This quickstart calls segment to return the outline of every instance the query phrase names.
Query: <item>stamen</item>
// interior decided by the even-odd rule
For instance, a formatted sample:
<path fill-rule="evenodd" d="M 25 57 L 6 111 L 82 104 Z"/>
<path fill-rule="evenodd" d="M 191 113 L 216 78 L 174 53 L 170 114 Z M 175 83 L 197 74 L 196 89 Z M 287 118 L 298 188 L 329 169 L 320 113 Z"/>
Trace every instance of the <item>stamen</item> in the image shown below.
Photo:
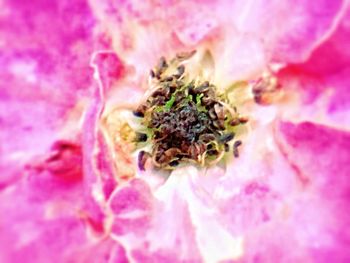
<path fill-rule="evenodd" d="M 152 79 L 152 90 L 144 101 L 134 112 L 135 117 L 142 118 L 141 124 L 148 133 L 136 132 L 136 142 L 152 142 L 152 149 L 151 154 L 141 150 L 138 157 L 138 163 L 141 170 L 145 168 L 145 162 L 149 157 L 156 168 L 171 169 L 185 162 L 194 162 L 200 165 L 213 165 L 219 162 L 230 149 L 230 143 L 235 135 L 235 126 L 246 123 L 249 119 L 239 116 L 236 108 L 229 105 L 216 90 L 216 86 L 208 81 L 191 80 L 182 61 L 188 59 L 194 55 L 195 51 L 187 53 L 180 53 L 169 62 L 162 56 L 156 67 L 149 72 Z M 233 145 L 234 156 L 238 156 L 237 148 L 242 142 L 237 140 Z"/>
<path fill-rule="evenodd" d="M 264 73 L 261 78 L 260 78 L 252 83 L 252 91 L 254 98 L 255 102 L 258 104 L 264 105 L 268 105 L 277 100 L 281 95 L 281 85 L 278 81 L 276 77 L 269 73 Z"/>
<path fill-rule="evenodd" d="M 136 110 L 132 112 L 134 113 L 133 114 L 137 117 L 142 117 L 140 118 L 144 117 L 144 113 Z"/>
<path fill-rule="evenodd" d="M 234 138 L 234 134 L 232 131 L 231 133 L 225 134 L 221 136 L 220 135 L 219 141 L 223 143 L 226 143 L 230 141 Z"/>
<path fill-rule="evenodd" d="M 143 142 L 147 141 L 147 134 L 138 132 L 136 132 L 136 136 L 135 140 L 138 142 Z"/>
<path fill-rule="evenodd" d="M 145 165 L 147 160 L 150 156 L 150 154 L 144 151 L 140 151 L 138 157 L 138 165 L 140 170 L 145 170 Z"/>
<path fill-rule="evenodd" d="M 239 140 L 235 142 L 233 146 L 233 153 L 235 158 L 238 158 L 239 156 L 238 147 L 243 143 Z"/>
<path fill-rule="evenodd" d="M 176 54 L 176 58 L 181 61 L 181 60 L 185 60 L 191 58 L 196 52 L 196 50 L 192 50 L 194 51 L 187 52 L 183 52 Z"/>

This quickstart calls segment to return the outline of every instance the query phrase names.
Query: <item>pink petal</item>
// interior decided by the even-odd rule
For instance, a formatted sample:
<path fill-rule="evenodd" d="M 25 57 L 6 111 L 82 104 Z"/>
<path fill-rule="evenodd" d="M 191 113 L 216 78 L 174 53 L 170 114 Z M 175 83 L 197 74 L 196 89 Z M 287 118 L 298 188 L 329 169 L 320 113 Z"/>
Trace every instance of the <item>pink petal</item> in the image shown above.
<path fill-rule="evenodd" d="M 235 1 L 232 8 L 233 12 L 231 15 L 238 30 L 242 32 L 255 34 L 264 41 L 266 48 L 271 54 L 271 59 L 281 62 L 297 62 L 305 60 L 316 46 L 324 41 L 327 37 L 335 28 L 347 5 L 346 1 L 321 1 L 313 2 L 301 0 L 295 2 L 267 1 Z"/>
<path fill-rule="evenodd" d="M 349 261 L 350 255 L 347 249 L 349 237 L 348 227 L 350 218 L 345 208 L 349 206 L 349 195 L 350 191 L 349 176 L 350 172 L 348 164 L 350 160 L 350 155 L 349 151 L 350 143 L 350 133 L 339 131 L 322 126 L 309 123 L 304 123 L 297 125 L 289 123 L 281 123 L 278 137 L 281 144 L 281 148 L 294 169 L 299 176 L 305 179 L 304 193 L 304 197 L 301 195 L 293 217 L 296 223 L 302 224 L 306 232 L 303 233 L 299 231 L 299 238 L 303 238 L 312 258 L 318 262 L 327 262 L 330 260 L 337 262 Z M 310 193 L 305 197 L 306 191 Z"/>
<path fill-rule="evenodd" d="M 46 262 L 49 258 L 59 262 L 64 262 L 82 246 L 91 242 L 87 237 L 86 231 L 91 231 L 98 235 L 103 218 L 99 209 L 93 208 L 87 211 L 86 207 L 91 207 L 90 200 L 85 198 L 86 189 L 83 183 L 87 175 L 84 171 L 86 146 L 82 147 L 78 122 L 82 115 L 85 105 L 78 101 L 90 95 L 92 86 L 92 71 L 89 65 L 91 53 L 94 49 L 92 34 L 93 19 L 88 5 L 84 2 L 71 4 L 37 1 L 26 4 L 19 1 L 11 1 L 2 5 L 3 12 L 1 16 L 1 44 L 0 48 L 1 72 L 1 120 L 2 128 L 0 132 L 1 148 L 0 166 L 2 171 L 0 196 L 2 213 L 6 213 L 6 217 L 2 217 L 0 231 L 2 252 L 0 257 L 2 262 Z"/>
<path fill-rule="evenodd" d="M 181 262 L 188 260 L 193 260 L 198 261 L 200 258 L 194 239 L 194 231 L 187 206 L 181 197 L 177 195 L 159 198 L 152 193 L 148 185 L 144 182 L 140 180 L 132 180 L 129 184 L 119 189 L 115 194 L 111 200 L 110 207 L 113 211 L 114 219 L 112 229 L 113 234 L 123 241 L 125 245 L 131 253 L 133 258 L 138 261 L 153 262 L 164 262 L 168 261 L 175 262 Z M 176 189 L 171 189 L 168 194 L 172 195 L 172 192 Z M 179 253 L 174 253 L 174 247 Z M 167 189 L 164 194 L 167 194 Z"/>
<path fill-rule="evenodd" d="M 280 80 L 287 92 L 297 92 L 300 99 L 301 105 L 297 106 L 300 110 L 299 115 L 311 120 L 340 128 L 348 128 L 350 107 L 349 101 L 350 101 L 348 89 L 349 84 L 350 56 L 347 46 L 347 42 L 350 32 L 348 25 L 350 20 L 350 12 L 348 11 L 346 15 L 339 24 L 337 29 L 328 40 L 327 40 L 314 51 L 311 56 L 305 63 L 289 65 L 279 73 Z M 318 117 L 322 114 L 322 118 Z"/>
<path fill-rule="evenodd" d="M 66 120 L 71 119 L 78 120 L 81 109 L 75 108 L 77 99 L 88 95 L 91 82 L 91 69 L 89 69 L 89 53 L 92 49 L 91 28 L 92 20 L 88 6 L 84 3 L 77 3 L 73 6 L 53 3 L 48 4 L 43 1 L 37 1 L 30 4 L 25 4 L 21 1 L 12 1 L 3 3 L 2 9 L 7 11 L 2 13 L 0 34 L 2 40 L 0 48 L 1 74 L 0 83 L 1 89 L 0 98 L 1 102 L 0 111 L 2 128 L 0 132 L 1 148 L 1 169 L 11 169 L 19 163 L 23 165 L 33 155 L 40 154 L 47 150 L 57 138 L 57 131 L 62 129 Z M 71 22 L 71 27 L 66 27 L 68 18 Z"/>
<path fill-rule="evenodd" d="M 317 48 L 305 64 L 289 67 L 280 73 L 280 80 L 290 85 L 284 90 L 293 90 L 294 85 L 317 83 L 316 94 L 324 94 L 323 85 L 331 85 L 337 96 L 335 102 L 326 104 L 327 112 L 344 112 L 335 122 L 325 122 L 342 129 L 348 106 L 346 97 L 347 71 L 338 72 L 348 65 L 348 55 L 343 43 L 347 35 L 347 19 L 340 23 L 344 11 L 345 1 L 309 3 L 301 0 L 297 3 L 234 1 L 190 1 L 98 1 L 67 3 L 49 3 L 37 1 L 26 4 L 14 1 L 2 5 L 0 38 L 0 71 L 1 131 L 0 169 L 3 175 L 0 180 L 0 210 L 4 216 L 0 220 L 0 262 L 7 262 L 88 262 L 92 261 L 127 262 L 131 260 L 143 262 L 257 262 L 273 262 L 277 258 L 285 262 L 332 261 L 349 261 L 347 249 L 349 217 L 346 212 L 349 194 L 348 173 L 349 153 L 349 133 L 309 123 L 295 124 L 283 123 L 274 130 L 270 120 L 260 122 L 248 136 L 240 158 L 231 162 L 227 170 L 217 167 L 210 169 L 206 175 L 190 167 L 178 170 L 166 181 L 145 173 L 139 178 L 117 183 L 112 154 L 98 126 L 104 109 L 124 102 L 135 103 L 142 95 L 147 72 L 161 55 L 172 55 L 178 51 L 203 45 L 211 51 L 215 61 L 215 76 L 225 86 L 236 80 L 250 78 L 260 74 L 269 62 L 303 62 Z M 331 67 L 323 61 L 335 57 Z M 281 112 L 279 105 L 266 109 Z M 316 108 L 312 98 L 308 101 L 312 110 Z M 296 116 L 302 114 L 290 106 Z"/>

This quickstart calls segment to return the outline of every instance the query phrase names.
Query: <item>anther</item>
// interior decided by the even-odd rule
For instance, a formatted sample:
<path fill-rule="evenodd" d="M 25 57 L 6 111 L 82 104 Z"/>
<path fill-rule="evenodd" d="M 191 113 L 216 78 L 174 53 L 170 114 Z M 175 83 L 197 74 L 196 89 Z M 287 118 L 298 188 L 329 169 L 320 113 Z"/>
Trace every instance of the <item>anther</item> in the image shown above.
<path fill-rule="evenodd" d="M 234 141 L 233 149 L 233 153 L 235 158 L 238 158 L 239 156 L 238 147 L 243 143 L 239 140 L 235 142 Z"/>
<path fill-rule="evenodd" d="M 145 169 L 145 165 L 148 158 L 150 158 L 150 154 L 142 150 L 142 151 L 139 152 L 138 157 L 138 166 L 140 170 L 144 171 Z"/>
<path fill-rule="evenodd" d="M 137 132 L 136 133 L 136 141 L 139 142 L 143 142 L 147 141 L 148 136 L 146 135 L 148 134 Z"/>
<path fill-rule="evenodd" d="M 155 78 L 152 83 L 157 87 L 147 99 L 133 114 L 138 117 L 143 117 L 142 124 L 146 128 L 150 130 L 149 138 L 146 133 L 140 132 L 136 132 L 135 141 L 140 142 L 149 142 L 153 144 L 151 153 L 140 151 L 138 158 L 138 164 L 141 170 L 144 170 L 146 161 L 149 157 L 153 162 L 155 167 L 162 169 L 172 169 L 183 161 L 193 161 L 203 165 L 216 163 L 223 157 L 225 152 L 230 152 L 230 147 L 229 142 L 234 139 L 235 134 L 227 124 L 234 126 L 246 123 L 249 119 L 239 116 L 236 108 L 234 113 L 224 105 L 217 93 L 214 85 L 207 81 L 201 82 L 198 86 L 198 79 L 193 79 L 192 81 L 182 77 L 185 73 L 185 66 L 180 64 L 182 60 L 195 53 L 191 51 L 191 54 L 177 54 L 177 57 L 168 63 L 164 57 L 160 58 L 157 66 L 150 72 L 150 76 Z M 234 156 L 238 157 L 238 148 L 242 142 L 236 141 L 233 145 Z M 170 70 L 176 67 L 175 72 Z"/>
<path fill-rule="evenodd" d="M 229 152 L 230 147 L 229 144 L 225 143 L 224 146 L 224 148 L 225 152 Z"/>
<path fill-rule="evenodd" d="M 232 132 L 230 133 L 225 134 L 221 136 L 220 135 L 219 141 L 223 143 L 226 143 L 232 140 L 233 139 L 235 134 Z"/>
<path fill-rule="evenodd" d="M 185 70 L 185 66 L 183 65 L 179 65 L 181 66 L 177 67 L 177 74 L 175 75 L 178 79 L 179 78 L 184 74 Z"/>
<path fill-rule="evenodd" d="M 140 118 L 144 117 L 144 113 L 140 111 L 134 110 L 136 111 L 133 111 L 134 116 L 138 117 L 142 117 Z"/>

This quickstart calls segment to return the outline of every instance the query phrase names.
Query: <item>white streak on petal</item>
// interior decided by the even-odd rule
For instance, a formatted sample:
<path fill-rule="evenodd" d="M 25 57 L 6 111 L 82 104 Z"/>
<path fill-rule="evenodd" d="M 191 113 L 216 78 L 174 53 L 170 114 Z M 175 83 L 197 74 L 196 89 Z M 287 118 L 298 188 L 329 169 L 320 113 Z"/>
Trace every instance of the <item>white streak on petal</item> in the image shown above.
<path fill-rule="evenodd" d="M 192 166 L 182 168 L 178 169 L 173 172 L 164 186 L 159 189 L 156 193 L 156 197 L 161 200 L 167 200 L 175 197 L 184 199 L 187 203 L 193 225 L 195 226 L 196 236 L 197 243 L 205 262 L 218 262 L 223 260 L 236 259 L 243 255 L 243 236 L 232 236 L 227 230 L 219 219 L 218 212 L 212 201 L 212 197 L 209 195 L 205 196 L 206 192 L 201 189 L 194 189 L 198 186 L 192 182 L 194 181 L 198 175 L 198 170 Z M 171 201 L 167 204 L 171 205 Z"/>
<path fill-rule="evenodd" d="M 12 63 L 11 62 L 10 69 L 11 73 L 18 77 L 22 78 L 29 83 L 36 83 L 37 81 L 37 77 L 35 72 L 36 70 L 37 65 L 36 64 L 34 61 L 22 61 L 18 60 Z"/>

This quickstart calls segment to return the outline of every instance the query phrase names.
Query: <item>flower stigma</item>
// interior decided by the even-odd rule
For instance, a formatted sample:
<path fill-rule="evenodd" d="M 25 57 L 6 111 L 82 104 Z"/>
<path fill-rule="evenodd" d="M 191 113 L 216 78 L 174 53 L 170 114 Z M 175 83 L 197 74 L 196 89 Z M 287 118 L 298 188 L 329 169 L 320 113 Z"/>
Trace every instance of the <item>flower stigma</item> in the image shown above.
<path fill-rule="evenodd" d="M 171 60 L 161 57 L 157 65 L 150 71 L 149 84 L 149 90 L 144 99 L 133 112 L 140 123 L 140 129 L 135 130 L 135 140 L 137 149 L 150 147 L 140 150 L 138 157 L 138 165 L 141 170 L 145 170 L 145 163 L 150 160 L 155 168 L 169 170 L 179 166 L 191 163 L 204 167 L 214 165 L 229 156 L 239 157 L 238 147 L 243 143 L 239 140 L 234 140 L 240 125 L 247 123 L 248 119 L 238 113 L 237 109 L 228 98 L 226 91 L 220 91 L 214 83 L 197 76 L 191 76 L 191 67 L 187 68 L 191 59 L 195 55 L 196 51 L 186 53 L 179 53 Z"/>

